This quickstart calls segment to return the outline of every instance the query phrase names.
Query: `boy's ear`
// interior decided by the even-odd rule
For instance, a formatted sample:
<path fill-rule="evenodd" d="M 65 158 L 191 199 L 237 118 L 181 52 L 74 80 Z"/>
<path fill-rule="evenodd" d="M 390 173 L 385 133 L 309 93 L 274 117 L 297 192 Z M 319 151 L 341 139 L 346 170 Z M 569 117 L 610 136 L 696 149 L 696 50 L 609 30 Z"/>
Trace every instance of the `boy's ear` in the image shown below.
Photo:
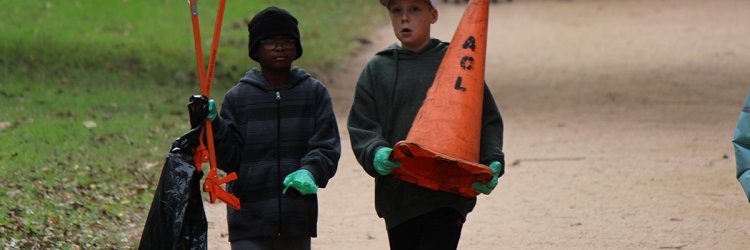
<path fill-rule="evenodd" d="M 437 22 L 438 18 L 438 12 L 436 8 L 432 8 L 431 15 L 432 15 L 431 20 L 431 24 L 435 24 Z"/>

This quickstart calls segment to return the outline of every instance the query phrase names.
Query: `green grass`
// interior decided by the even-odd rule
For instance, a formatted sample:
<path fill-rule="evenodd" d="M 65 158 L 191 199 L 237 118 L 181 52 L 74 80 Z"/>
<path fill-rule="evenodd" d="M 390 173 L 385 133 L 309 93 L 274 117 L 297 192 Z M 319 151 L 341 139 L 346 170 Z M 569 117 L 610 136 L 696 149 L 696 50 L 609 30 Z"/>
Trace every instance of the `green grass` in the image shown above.
<path fill-rule="evenodd" d="M 186 104 L 188 96 L 198 92 L 189 9 L 185 0 L 37 1 L 0 0 L 0 126 L 0 185 L 4 188 L 0 200 L 0 245 L 4 248 L 133 248 L 138 241 L 166 153 L 173 139 L 188 130 Z M 269 2 L 289 10 L 300 20 L 304 56 L 294 63 L 314 74 L 323 74 L 344 62 L 356 51 L 359 39 L 366 38 L 373 25 L 384 24 L 382 8 L 372 0 L 245 1 L 228 0 L 227 4 L 212 95 L 218 99 L 247 69 L 257 66 L 246 57 L 246 22 Z M 204 51 L 208 53 L 217 1 L 202 0 L 199 5 Z"/>

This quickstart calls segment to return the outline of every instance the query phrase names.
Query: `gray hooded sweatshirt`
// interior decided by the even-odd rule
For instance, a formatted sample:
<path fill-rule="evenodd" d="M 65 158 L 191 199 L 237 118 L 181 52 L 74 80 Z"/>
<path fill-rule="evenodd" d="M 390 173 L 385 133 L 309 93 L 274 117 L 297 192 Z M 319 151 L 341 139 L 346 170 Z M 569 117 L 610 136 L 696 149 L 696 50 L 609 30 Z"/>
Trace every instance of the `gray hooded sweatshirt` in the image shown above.
<path fill-rule="evenodd" d="M 417 53 L 403 49 L 395 44 L 376 54 L 368 63 L 362 72 L 357 83 L 354 100 L 348 119 L 348 126 L 352 147 L 359 163 L 369 175 L 375 177 L 375 203 L 377 214 L 385 220 L 387 228 L 390 229 L 410 219 L 442 207 L 455 208 L 464 218 L 476 205 L 476 198 L 468 198 L 452 193 L 431 190 L 394 178 L 390 175 L 382 176 L 378 174 L 373 165 L 375 153 L 381 147 L 393 147 L 397 142 L 405 139 L 430 86 L 440 63 L 448 47 L 447 43 L 432 39 L 427 46 Z M 504 155 L 502 151 L 503 135 L 503 126 L 502 119 L 491 93 L 485 84 L 483 103 L 482 128 L 480 147 L 480 163 L 487 165 L 493 161 L 498 161 L 504 165 Z"/>

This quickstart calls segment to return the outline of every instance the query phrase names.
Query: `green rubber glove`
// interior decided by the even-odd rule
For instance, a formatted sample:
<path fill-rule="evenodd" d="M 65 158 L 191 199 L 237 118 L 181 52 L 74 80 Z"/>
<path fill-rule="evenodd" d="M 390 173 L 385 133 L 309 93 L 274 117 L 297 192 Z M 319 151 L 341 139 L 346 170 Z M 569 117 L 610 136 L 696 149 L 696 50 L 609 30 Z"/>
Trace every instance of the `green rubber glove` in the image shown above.
<path fill-rule="evenodd" d="M 390 156 L 392 152 L 392 148 L 386 147 L 382 147 L 375 153 L 375 158 L 373 164 L 377 172 L 381 175 L 387 175 L 391 173 L 394 169 L 403 165 L 397 161 L 393 161 L 389 160 L 389 156 Z"/>
<path fill-rule="evenodd" d="M 208 102 L 208 113 L 207 118 L 211 120 L 212 121 L 218 116 L 218 112 L 214 99 L 210 99 Z"/>
<path fill-rule="evenodd" d="M 283 189 L 283 194 L 286 194 L 286 192 L 289 187 L 293 187 L 299 191 L 303 195 L 309 194 L 313 194 L 317 193 L 317 186 L 314 180 L 314 178 L 311 172 L 305 169 L 300 169 L 287 175 L 283 181 L 283 185 L 287 186 Z"/>
<path fill-rule="evenodd" d="M 472 183 L 472 187 L 479 193 L 486 194 L 484 195 L 489 195 L 494 189 L 497 186 L 498 182 L 499 174 L 503 171 L 501 171 L 503 167 L 501 163 L 497 161 L 493 161 L 489 166 L 490 168 L 493 172 L 493 177 L 490 181 L 486 183 L 474 182 Z"/>

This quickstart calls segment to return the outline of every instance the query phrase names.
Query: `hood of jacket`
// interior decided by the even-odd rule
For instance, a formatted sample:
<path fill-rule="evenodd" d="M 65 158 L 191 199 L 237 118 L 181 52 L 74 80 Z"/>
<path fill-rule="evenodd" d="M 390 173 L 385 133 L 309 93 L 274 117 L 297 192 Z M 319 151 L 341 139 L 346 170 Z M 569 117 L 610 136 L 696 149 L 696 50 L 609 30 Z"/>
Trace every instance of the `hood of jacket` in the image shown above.
<path fill-rule="evenodd" d="M 249 71 L 240 79 L 240 83 L 249 84 L 253 86 L 266 92 L 273 91 L 271 85 L 265 78 L 262 73 L 260 69 L 254 68 Z M 289 73 L 289 77 L 286 81 L 282 86 L 281 90 L 287 89 L 291 89 L 307 79 L 311 77 L 305 70 L 301 68 L 293 67 Z"/>

